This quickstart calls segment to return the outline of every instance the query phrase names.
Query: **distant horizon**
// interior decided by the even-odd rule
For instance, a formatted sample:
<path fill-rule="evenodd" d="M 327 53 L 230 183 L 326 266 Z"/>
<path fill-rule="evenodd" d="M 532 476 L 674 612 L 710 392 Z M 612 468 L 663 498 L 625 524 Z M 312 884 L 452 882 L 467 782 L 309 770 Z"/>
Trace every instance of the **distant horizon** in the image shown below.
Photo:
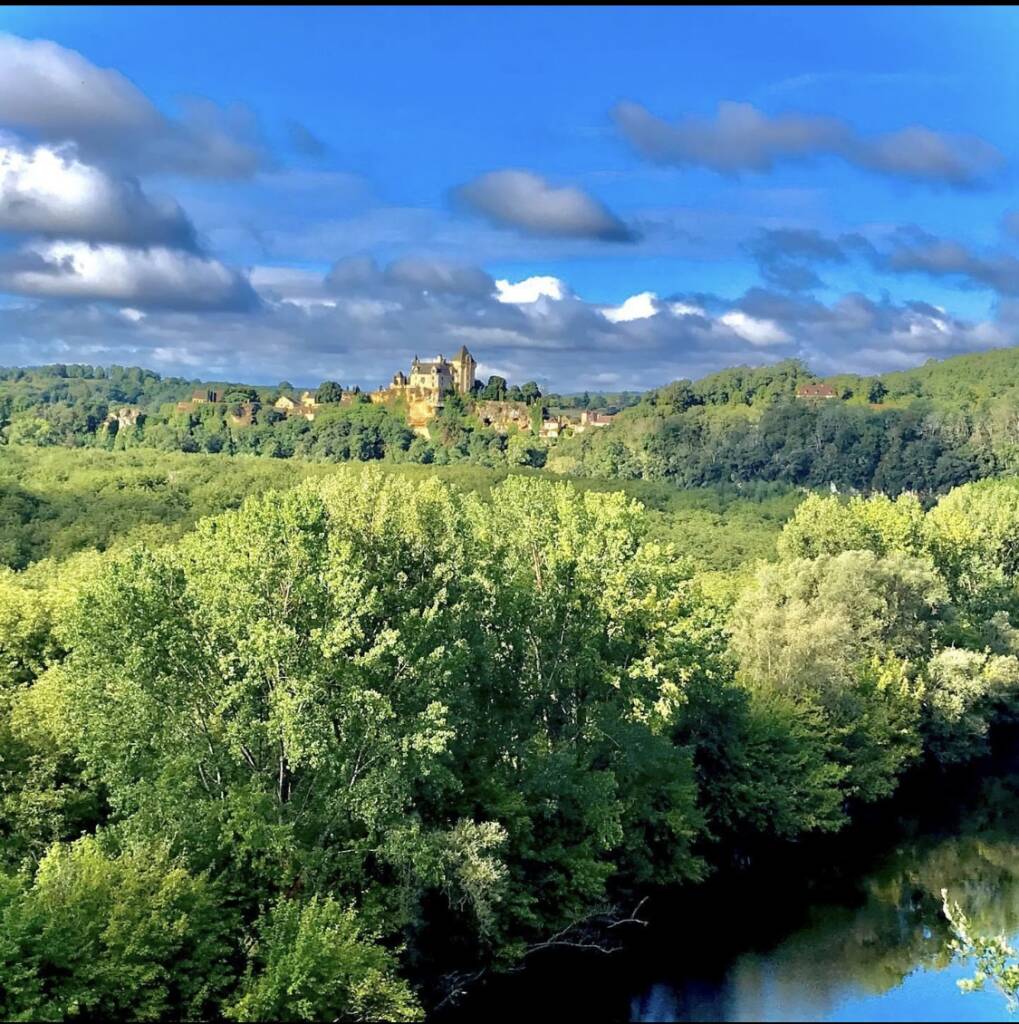
<path fill-rule="evenodd" d="M 477 372 L 536 382 L 552 391 L 638 390 L 731 367 L 800 358 L 820 374 L 889 372 L 935 358 L 1008 346 L 1019 340 L 1019 142 L 998 112 L 1018 83 L 1012 52 L 1019 12 L 1005 8 L 385 8 L 6 8 L 0 11 L 0 363 L 94 362 L 143 364 L 169 376 L 342 379 L 373 388 L 416 351 L 451 351 L 463 343 L 486 354 Z"/>

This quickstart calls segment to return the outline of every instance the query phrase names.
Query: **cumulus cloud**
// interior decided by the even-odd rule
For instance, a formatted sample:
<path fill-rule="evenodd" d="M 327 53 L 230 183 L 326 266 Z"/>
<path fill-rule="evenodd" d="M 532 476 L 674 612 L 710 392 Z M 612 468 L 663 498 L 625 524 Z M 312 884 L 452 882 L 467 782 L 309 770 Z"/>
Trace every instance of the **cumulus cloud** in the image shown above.
<path fill-rule="evenodd" d="M 658 310 L 658 299 L 655 293 L 648 291 L 628 297 L 620 306 L 602 308 L 602 315 L 612 323 L 617 323 L 648 318 L 657 314 Z"/>
<path fill-rule="evenodd" d="M 427 296 L 431 294 L 480 298 L 494 295 L 497 286 L 490 276 L 478 267 L 456 263 L 437 258 L 407 257 L 395 260 L 383 268 L 370 256 L 352 256 L 336 261 L 322 281 L 328 293 L 358 293 L 384 297 Z"/>
<path fill-rule="evenodd" d="M 843 264 L 854 258 L 860 258 L 879 272 L 894 274 L 918 273 L 955 282 L 961 287 L 988 289 L 1002 296 L 1019 297 L 1019 259 L 1007 253 L 982 253 L 956 240 L 939 238 L 915 226 L 900 226 L 874 242 L 855 232 L 828 238 L 815 231 L 785 229 L 761 231 L 746 247 L 756 261 L 763 280 L 770 286 L 791 292 L 812 290 L 823 284 L 812 267 L 821 264 Z"/>
<path fill-rule="evenodd" d="M 252 309 L 257 303 L 257 298 L 246 278 L 213 259 L 196 254 L 164 247 L 133 248 L 106 243 L 55 241 L 20 250 L 0 265 L 0 290 L 16 294 L 46 298 L 113 302 L 144 310 L 154 308 L 207 311 Z"/>
<path fill-rule="evenodd" d="M 637 236 L 621 220 L 598 201 L 576 186 L 556 187 L 538 175 L 526 170 L 501 170 L 484 174 L 454 190 L 454 198 L 458 204 L 485 217 L 496 226 L 509 227 L 531 235 L 558 238 L 577 238 L 616 242 L 633 242 Z"/>
<path fill-rule="evenodd" d="M 734 310 L 722 315 L 719 319 L 719 323 L 727 327 L 754 346 L 766 346 L 782 344 L 791 341 L 790 335 L 772 319 L 753 317 L 740 310 Z"/>
<path fill-rule="evenodd" d="M 552 276 L 533 276 L 514 283 L 504 278 L 496 281 L 497 299 L 503 303 L 526 304 L 534 303 L 543 298 L 554 300 L 563 300 L 568 290 L 561 280 Z"/>
<path fill-rule="evenodd" d="M 792 340 L 789 334 L 773 319 L 750 315 L 742 310 L 736 309 L 723 313 L 712 320 L 702 306 L 680 301 L 662 303 L 654 292 L 648 291 L 631 296 L 618 306 L 601 308 L 601 314 L 610 322 L 615 324 L 648 319 L 663 313 L 680 320 L 687 317 L 695 317 L 705 321 L 706 325 L 714 331 L 727 331 L 756 347 L 785 344 Z"/>
<path fill-rule="evenodd" d="M 170 200 L 151 199 L 134 179 L 116 177 L 78 159 L 73 147 L 23 147 L 13 142 L 0 140 L 0 231 L 133 244 L 158 244 L 190 249 L 196 248 L 195 230 L 178 204 Z"/>
<path fill-rule="evenodd" d="M 701 305 L 689 302 L 681 301 L 675 301 L 668 304 L 668 308 L 673 315 L 679 317 L 691 316 L 704 317 L 707 315 L 706 310 Z"/>
<path fill-rule="evenodd" d="M 895 178 L 959 187 L 981 184 L 1003 165 L 1003 157 L 995 147 L 977 138 L 936 132 L 921 126 L 909 126 L 897 131 L 871 136 L 864 135 L 839 118 L 796 114 L 769 116 L 748 103 L 722 102 L 714 119 L 691 118 L 672 124 L 658 117 L 639 104 L 625 101 L 614 108 L 613 117 L 620 132 L 645 158 L 667 165 L 704 167 L 727 175 L 746 171 L 766 172 L 781 162 L 833 156 L 851 165 Z"/>
<path fill-rule="evenodd" d="M 286 302 L 301 306 L 336 305 L 336 300 L 321 273 L 300 268 L 282 266 L 254 266 L 247 277 L 252 287 L 269 302 Z"/>
<path fill-rule="evenodd" d="M 419 287 L 386 285 L 335 291 L 309 273 L 287 268 L 263 268 L 252 275 L 263 300 L 254 309 L 210 312 L 180 304 L 146 305 L 134 297 L 94 304 L 26 300 L 0 307 L 0 362 L 20 364 L 53 361 L 127 362 L 185 374 L 267 382 L 284 378 L 311 385 L 324 378 L 377 387 L 417 354 L 450 353 L 465 343 L 485 366 L 498 367 L 514 380 L 537 379 L 544 389 L 581 390 L 601 387 L 646 388 L 680 377 L 695 377 L 728 366 L 800 357 L 819 372 L 871 372 L 920 364 L 926 359 L 1008 344 L 1019 322 L 1019 303 L 1002 305 L 994 319 L 963 320 L 926 303 L 875 300 L 853 292 L 828 304 L 804 295 L 754 288 L 738 298 L 682 293 L 649 303 L 655 314 L 613 322 L 604 315 L 604 306 L 582 300 L 564 285 L 559 299 L 543 294 L 531 302 L 504 302 L 494 295 L 423 294 Z M 35 254 L 37 275 L 49 264 L 53 277 L 67 271 Z M 0 279 L 16 271 L 0 262 Z"/>
<path fill-rule="evenodd" d="M 163 171 L 200 176 L 239 178 L 253 174 L 266 160 L 251 113 L 241 108 L 226 110 L 200 98 L 188 101 L 180 118 L 166 116 L 124 76 L 113 69 L 97 67 L 79 53 L 46 40 L 29 40 L 0 32 L 0 122 L 39 140 L 57 143 L 73 140 L 87 160 L 127 165 L 136 172 Z"/>
<path fill-rule="evenodd" d="M 381 279 L 381 272 L 374 258 L 367 256 L 349 256 L 336 261 L 324 279 L 326 286 L 334 290 L 361 289 L 376 285 Z"/>

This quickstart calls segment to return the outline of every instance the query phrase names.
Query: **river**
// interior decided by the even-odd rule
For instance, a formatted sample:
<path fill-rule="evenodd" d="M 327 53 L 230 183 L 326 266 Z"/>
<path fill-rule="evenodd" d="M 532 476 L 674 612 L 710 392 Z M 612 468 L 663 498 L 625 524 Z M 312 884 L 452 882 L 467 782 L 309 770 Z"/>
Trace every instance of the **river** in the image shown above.
<path fill-rule="evenodd" d="M 778 851 L 748 871 L 721 873 L 712 881 L 688 892 L 655 895 L 646 906 L 647 926 L 631 926 L 620 951 L 612 955 L 558 950 L 536 955 L 517 974 L 495 978 L 475 988 L 445 1019 L 583 1019 L 653 1021 L 848 1021 L 1006 1021 L 1012 1019 L 1002 996 L 993 989 L 973 994 L 960 993 L 956 982 L 970 973 L 946 952 L 949 931 L 941 910 L 940 890 L 946 887 L 979 932 L 1019 934 L 1019 759 L 1011 753 L 949 776 L 920 774 L 908 781 L 896 801 L 873 811 L 842 835 Z"/>

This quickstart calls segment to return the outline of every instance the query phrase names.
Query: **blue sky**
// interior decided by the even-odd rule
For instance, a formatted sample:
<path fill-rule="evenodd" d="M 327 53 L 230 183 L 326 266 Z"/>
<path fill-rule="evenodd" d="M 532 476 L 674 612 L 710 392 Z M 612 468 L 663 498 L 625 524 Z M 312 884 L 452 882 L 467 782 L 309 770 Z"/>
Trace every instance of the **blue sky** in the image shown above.
<path fill-rule="evenodd" d="M 594 8 L 590 9 L 5 8 L 0 23 L 0 362 L 74 361 L 136 363 L 191 376 L 378 384 L 414 355 L 471 347 L 486 370 L 563 389 L 645 387 L 735 364 L 801 357 L 818 371 L 880 371 L 1015 341 L 1019 315 L 1019 237 L 1016 122 L 1018 13 L 1009 9 Z"/>

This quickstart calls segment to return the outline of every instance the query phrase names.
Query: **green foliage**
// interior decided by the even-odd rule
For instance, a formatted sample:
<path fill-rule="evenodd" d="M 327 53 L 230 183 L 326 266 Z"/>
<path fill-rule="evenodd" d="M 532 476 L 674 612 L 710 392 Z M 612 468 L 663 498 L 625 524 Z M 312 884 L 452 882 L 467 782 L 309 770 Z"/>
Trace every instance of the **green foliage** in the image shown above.
<path fill-rule="evenodd" d="M 846 794 L 867 801 L 889 795 L 904 767 L 920 753 L 919 720 L 922 688 L 914 682 L 919 667 L 931 655 L 933 622 L 948 595 L 931 564 L 899 552 L 879 557 L 870 551 L 846 551 L 839 555 L 801 559 L 762 568 L 734 609 L 732 643 L 746 685 L 817 707 L 824 717 L 833 760 L 848 767 Z"/>
<path fill-rule="evenodd" d="M 102 818 L 124 843 L 143 844 L 160 835 L 190 872 L 210 877 L 243 921 L 254 922 L 264 901 L 279 902 L 295 891 L 355 909 L 368 934 L 394 939 L 421 926 L 441 898 L 450 935 L 476 947 L 475 957 L 502 957 L 605 906 L 614 881 L 679 881 L 699 877 L 704 867 L 694 848 L 702 829 L 690 750 L 671 739 L 689 682 L 700 673 L 699 643 L 689 635 L 684 565 L 642 536 L 647 528 L 640 508 L 620 494 L 579 493 L 571 487 L 516 477 L 495 486 L 486 501 L 430 481 L 418 485 L 376 472 L 348 472 L 280 494 L 251 499 L 238 512 L 204 521 L 179 544 L 156 551 L 134 549 L 105 561 L 61 615 L 59 652 L 17 670 L 36 679 L 19 700 L 27 735 L 71 751 L 73 782 L 103 796 Z M 290 964 L 277 965 L 270 954 L 251 975 L 237 1014 L 271 1013 Z M 325 998 L 327 986 L 311 986 L 308 1007 Z M 37 647 L 29 622 L 20 648 Z M 368 963 L 350 953 L 350 972 Z"/>
<path fill-rule="evenodd" d="M 493 375 L 489 377 L 487 384 L 478 392 L 478 397 L 483 400 L 491 400 L 500 401 L 505 399 L 507 395 L 508 389 L 507 381 L 501 376 Z"/>
<path fill-rule="evenodd" d="M 320 385 L 315 399 L 322 404 L 337 403 L 341 401 L 343 388 L 337 382 L 331 381 L 323 381 Z"/>
<path fill-rule="evenodd" d="M 909 765 L 925 757 L 943 765 L 981 754 L 994 723 L 1014 715 L 1019 697 L 1014 480 L 986 481 L 954 490 L 927 512 L 917 499 L 806 497 L 777 484 L 680 492 L 663 483 L 551 482 L 533 467 L 397 464 L 336 467 L 308 462 L 152 452 L 4 452 L 11 505 L 1 538 L 30 567 L 0 574 L 0 1010 L 17 1019 L 104 1015 L 145 1019 L 417 1019 L 440 985 L 416 993 L 409 978 L 511 965 L 550 936 L 599 919 L 646 887 L 698 882 L 716 861 L 844 826 L 860 804 L 888 797 Z M 449 402 L 436 455 L 477 438 L 465 405 Z M 326 411 L 319 427 L 385 424 L 386 410 L 368 405 Z M 709 393 L 744 416 L 749 383 L 715 382 Z M 540 449 L 522 432 L 507 445 L 512 459 Z M 771 387 L 791 387 L 793 370 L 777 372 Z M 298 445 L 306 432 L 288 420 L 289 438 Z M 108 548 L 58 558 L 80 546 Z"/>
<path fill-rule="evenodd" d="M 511 386 L 497 375 L 472 393 L 481 400 L 512 400 L 546 407 L 556 416 L 578 409 L 623 410 L 608 428 L 564 434 L 547 464 L 565 475 L 621 480 L 665 481 L 685 487 L 745 485 L 764 482 L 853 493 L 919 494 L 926 503 L 955 486 L 1004 471 L 1019 469 L 1018 350 L 997 350 L 873 378 L 845 375 L 828 378 L 839 398 L 822 401 L 799 398 L 800 387 L 817 379 L 796 359 L 758 368 L 735 367 L 695 381 L 680 380 L 640 396 L 633 393 L 544 396 L 533 381 Z M 0 436 L 12 446 L 105 448 L 260 455 L 277 459 L 301 457 L 334 461 L 422 461 L 430 465 L 469 461 L 482 466 L 545 465 L 545 456 L 509 452 L 506 438 L 472 420 L 470 404 L 451 394 L 435 424 L 431 444 L 417 443 L 399 403 L 374 405 L 355 385 L 345 397 L 338 382 L 324 381 L 319 390 L 320 407 L 313 420 L 285 416 L 270 407 L 278 393 L 241 384 L 208 382 L 195 390 L 194 383 L 137 369 L 58 366 L 0 371 Z M 221 401 L 189 402 L 193 390 Z M 292 393 L 292 385 L 283 381 L 279 390 Z M 21 514 L 16 499 L 10 513 Z"/>
<path fill-rule="evenodd" d="M 354 912 L 343 908 L 334 900 L 313 898 L 305 904 L 289 900 L 280 902 L 259 922 L 257 943 L 237 1001 L 227 1008 L 226 1017 L 240 1021 L 290 1020 L 329 1021 L 410 1021 L 423 1019 L 421 1012 L 408 986 L 396 976 L 395 958 L 365 936 Z"/>
<path fill-rule="evenodd" d="M 176 540 L 200 518 L 239 506 L 244 496 L 275 487 L 290 487 L 307 477 L 330 472 L 330 466 L 242 457 L 234 458 L 156 452 L 137 449 L 115 453 L 59 449 L 29 450 L 8 446 L 0 449 L 0 562 L 18 569 L 45 557 L 63 558 L 85 548 L 104 549 L 121 544 L 143 542 L 154 544 Z"/>
<path fill-rule="evenodd" d="M 907 493 L 893 500 L 881 494 L 868 499 L 856 497 L 844 502 L 811 494 L 798 506 L 792 519 L 785 527 L 778 545 L 782 556 L 814 558 L 823 555 L 835 555 L 852 550 L 867 550 L 880 554 L 896 550 L 916 554 L 924 550 L 924 511 L 916 497 Z"/>
<path fill-rule="evenodd" d="M 1010 349 L 957 358 L 881 378 L 835 377 L 829 380 L 842 399 L 809 402 L 795 396 L 799 387 L 813 379 L 802 365 L 792 361 L 758 369 L 737 368 L 712 375 L 698 382 L 678 381 L 645 395 L 639 403 L 623 411 L 609 429 L 585 433 L 565 441 L 557 458 L 568 459 L 571 474 L 612 478 L 666 480 L 685 486 L 765 480 L 848 491 L 899 493 L 910 490 L 928 497 L 993 473 L 1019 468 L 1019 402 L 1015 386 L 1019 378 L 1019 351 Z"/>
<path fill-rule="evenodd" d="M 958 904 L 949 902 L 948 891 L 942 888 L 943 911 L 955 935 L 949 947 L 953 953 L 975 962 L 975 972 L 972 978 L 960 980 L 958 984 L 963 992 L 981 991 L 989 980 L 1005 998 L 1010 1013 L 1015 1011 L 1019 1001 L 1019 954 L 1009 943 L 1004 935 L 992 936 L 974 934 L 967 917 Z"/>
<path fill-rule="evenodd" d="M 986 748 L 986 739 L 991 724 L 999 716 L 1002 709 L 1010 706 L 1019 692 L 1019 660 L 1014 655 L 1002 656 L 950 647 L 942 650 L 930 661 L 926 675 L 927 744 L 930 751 L 940 762 L 947 763 L 963 761 Z"/>
<path fill-rule="evenodd" d="M 1019 479 L 1010 479 L 985 481 L 957 489 L 940 500 L 928 517 L 928 544 L 932 555 L 944 574 L 957 600 L 968 603 L 989 614 L 996 608 L 1015 608 L 1015 582 L 1019 567 Z"/>
<path fill-rule="evenodd" d="M 43 857 L 33 877 L 6 875 L 0 881 L 0 1012 L 6 1020 L 59 1020 L 81 1016 L 146 1020 L 208 1017 L 230 978 L 230 915 L 218 904 L 213 886 L 204 878 L 193 876 L 158 843 L 132 847 L 117 854 L 106 852 L 95 838 L 84 838 L 68 846 L 55 846 Z"/>
<path fill-rule="evenodd" d="M 1013 625 L 1017 609 L 1017 521 L 1019 489 L 1014 479 L 986 480 L 952 490 L 925 515 L 916 500 L 906 495 L 893 502 L 882 496 L 844 501 L 811 497 L 802 502 L 786 526 L 777 547 L 787 557 L 803 554 L 816 556 L 809 565 L 833 568 L 832 560 L 869 559 L 869 568 L 863 578 L 837 573 L 849 586 L 838 607 L 839 622 L 822 603 L 770 607 L 765 595 L 741 639 L 759 673 L 763 657 L 774 658 L 779 674 L 800 656 L 819 668 L 823 676 L 834 677 L 835 651 L 852 653 L 851 660 L 888 652 L 902 659 L 908 676 L 916 680 L 921 701 L 921 731 L 928 754 L 944 764 L 965 760 L 984 750 L 992 721 L 1013 712 L 1019 692 L 1019 635 Z M 923 602 L 907 599 L 902 572 L 894 583 L 878 568 L 892 557 L 902 569 L 912 562 L 914 584 L 923 580 Z M 782 627 L 792 613 L 789 642 L 754 633 L 752 623 L 762 630 Z M 874 618 L 851 613 L 873 600 Z M 825 650 L 824 635 L 836 641 Z"/>
<path fill-rule="evenodd" d="M 744 670 L 756 681 L 788 690 L 835 694 L 852 683 L 858 667 L 876 657 L 892 656 L 915 662 L 930 654 L 933 621 L 947 600 L 947 591 L 930 562 L 897 552 L 879 556 L 868 550 L 849 550 L 838 555 L 788 561 L 762 568 L 734 611 L 733 646 Z"/>

